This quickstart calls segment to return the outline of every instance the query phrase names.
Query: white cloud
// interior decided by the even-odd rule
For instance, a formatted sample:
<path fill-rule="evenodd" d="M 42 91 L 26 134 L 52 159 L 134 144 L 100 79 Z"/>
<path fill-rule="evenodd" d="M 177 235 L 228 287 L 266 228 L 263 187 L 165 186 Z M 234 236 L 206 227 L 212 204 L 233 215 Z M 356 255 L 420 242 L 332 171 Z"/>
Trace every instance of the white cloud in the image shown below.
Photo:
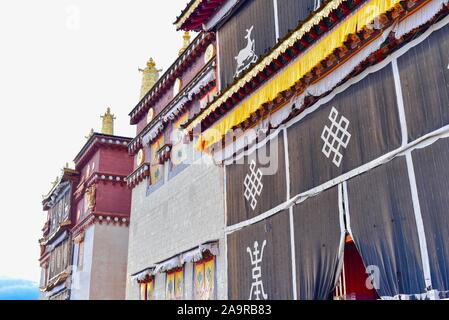
<path fill-rule="evenodd" d="M 39 291 L 37 283 L 31 281 L 20 279 L 0 278 L 0 300 L 34 300 L 38 299 L 39 295 Z"/>

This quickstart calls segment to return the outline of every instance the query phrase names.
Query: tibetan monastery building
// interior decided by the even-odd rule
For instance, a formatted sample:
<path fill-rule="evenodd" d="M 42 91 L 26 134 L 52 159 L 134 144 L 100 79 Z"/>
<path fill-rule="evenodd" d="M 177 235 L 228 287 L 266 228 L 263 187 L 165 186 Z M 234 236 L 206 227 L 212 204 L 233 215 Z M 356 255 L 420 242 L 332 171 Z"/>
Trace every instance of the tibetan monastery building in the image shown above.
<path fill-rule="evenodd" d="M 219 253 L 226 254 L 227 294 L 218 294 L 233 299 L 446 299 L 449 291 L 449 191 L 449 19 L 448 0 L 220 0 L 192 0 L 176 21 L 177 28 L 184 31 L 199 31 L 202 36 L 214 34 L 217 40 L 217 96 L 199 109 L 192 108 L 181 125 L 185 138 L 192 142 L 196 151 L 211 155 L 218 167 L 224 167 L 224 176 L 210 168 L 198 171 L 194 166 L 187 169 L 188 176 L 166 185 L 166 190 L 153 191 L 151 183 L 139 184 L 133 192 L 133 215 L 145 222 L 134 225 L 130 234 L 141 239 L 140 243 L 131 240 L 129 271 L 153 266 L 143 263 L 172 258 L 161 265 L 156 263 L 156 271 L 181 266 L 183 255 L 175 255 L 213 238 L 219 234 L 208 234 L 212 230 L 218 230 L 222 221 L 219 194 L 224 183 L 225 205 L 225 242 L 219 241 Z M 142 143 L 147 158 L 148 141 L 155 141 L 159 129 L 164 132 L 163 113 L 150 127 Z M 160 228 L 161 218 L 166 226 L 173 224 L 170 234 L 154 233 L 152 227 Z M 137 110 L 131 115 L 137 124 L 149 112 L 140 103 L 141 113 Z M 151 214 L 141 218 L 135 209 L 143 205 L 152 208 Z M 155 191 L 164 202 L 153 203 L 148 197 Z M 159 249 L 151 253 L 142 251 L 143 243 Z M 185 269 L 184 281 L 190 285 L 190 266 Z M 170 70 L 165 83 L 175 83 Z M 222 273 L 221 256 L 217 261 L 217 272 Z M 171 172 L 165 167 L 160 167 L 166 178 Z M 146 99 L 160 96 L 154 91 Z M 156 168 L 149 163 L 140 169 Z M 173 204 L 174 199 L 184 199 L 180 204 Z M 156 287 L 163 288 L 156 275 Z"/>
<path fill-rule="evenodd" d="M 133 140 L 113 135 L 113 116 L 109 109 L 103 117 L 103 133 L 92 133 L 75 159 L 75 169 L 64 168 L 42 205 L 48 216 L 41 241 L 41 299 L 123 299 L 144 300 L 205 299 L 258 300 L 297 299 L 302 300 L 353 299 L 449 299 L 449 165 L 449 0 L 190 0 L 174 24 L 184 33 L 184 43 L 175 62 L 162 75 L 151 58 L 144 69 L 139 102 L 128 116 L 137 133 Z"/>
<path fill-rule="evenodd" d="M 50 192 L 43 198 L 43 209 L 47 215 L 47 219 L 43 229 L 43 237 L 39 240 L 40 248 L 40 265 L 41 269 L 40 288 L 40 300 L 67 300 L 70 296 L 71 280 L 70 276 L 71 274 L 72 240 L 70 230 L 73 225 L 73 216 L 71 208 L 72 198 L 72 191 L 76 186 L 79 180 L 78 173 L 74 170 L 64 167 L 60 176 L 53 182 L 53 186 Z"/>
<path fill-rule="evenodd" d="M 227 289 L 224 232 L 224 181 L 222 168 L 205 162 L 202 152 L 196 152 L 193 147 L 197 141 L 192 138 L 183 136 L 180 126 L 214 100 L 216 95 L 216 49 L 214 33 L 201 33 L 191 41 L 188 33 L 184 34 L 184 44 L 175 62 L 159 77 L 159 71 L 151 58 L 144 70 L 140 101 L 130 114 L 131 124 L 136 126 L 136 136 L 129 145 L 129 153 L 134 156 L 134 169 L 127 179 L 128 184 L 132 191 L 132 197 L 128 260 L 128 277 L 126 299 L 156 300 L 165 299 L 223 299 L 227 297 Z"/>
<path fill-rule="evenodd" d="M 132 159 L 128 154 L 127 146 L 132 139 L 113 135 L 114 117 L 108 109 L 103 118 L 102 133 L 91 132 L 86 143 L 74 160 L 76 169 L 64 168 L 61 176 L 56 181 L 48 196 L 45 196 L 43 203 L 47 216 L 43 237 L 40 241 L 41 247 L 41 299 L 60 300 L 88 300 L 125 299 L 125 291 L 128 244 L 128 232 L 131 197 L 131 192 L 127 186 L 125 179 L 132 170 Z"/>

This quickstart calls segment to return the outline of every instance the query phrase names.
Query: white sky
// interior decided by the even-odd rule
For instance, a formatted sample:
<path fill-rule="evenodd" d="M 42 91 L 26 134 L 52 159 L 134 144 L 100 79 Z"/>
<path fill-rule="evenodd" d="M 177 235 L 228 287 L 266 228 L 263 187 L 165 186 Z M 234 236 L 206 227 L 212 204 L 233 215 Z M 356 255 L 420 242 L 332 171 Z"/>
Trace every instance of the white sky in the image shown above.
<path fill-rule="evenodd" d="M 174 60 L 182 43 L 182 32 L 175 32 L 174 21 L 186 4 L 188 0 L 38 0 L 0 1 L 0 133 L 3 141 L 0 171 L 1 178 L 0 191 L 2 206 L 0 210 L 0 276 L 39 280 L 38 244 L 45 217 L 41 205 L 42 195 L 49 191 L 51 184 L 66 162 L 71 162 L 86 141 L 84 137 L 92 127 L 100 131 L 100 116 L 109 105 L 117 117 L 115 134 L 132 136 L 136 130 L 129 123 L 128 114 L 138 101 L 141 79 L 138 67 L 143 67 L 150 56 L 156 60 L 158 66 L 166 70 Z"/>

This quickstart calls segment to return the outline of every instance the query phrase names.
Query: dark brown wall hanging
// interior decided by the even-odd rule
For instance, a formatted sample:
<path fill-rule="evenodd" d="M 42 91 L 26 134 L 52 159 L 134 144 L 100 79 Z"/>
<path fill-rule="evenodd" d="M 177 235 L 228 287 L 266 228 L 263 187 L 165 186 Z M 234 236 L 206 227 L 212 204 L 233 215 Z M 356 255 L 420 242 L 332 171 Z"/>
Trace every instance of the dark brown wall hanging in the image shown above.
<path fill-rule="evenodd" d="M 248 62 L 255 62 L 255 59 L 265 54 L 276 43 L 273 0 L 248 0 L 240 7 L 238 12 L 222 27 L 218 31 L 219 44 L 226 44 L 219 47 L 219 62 L 220 68 L 221 90 L 234 82 L 239 63 L 246 66 Z M 248 50 L 254 40 L 253 54 Z"/>
<path fill-rule="evenodd" d="M 441 127 L 449 124 L 449 25 L 446 26 L 435 32 L 427 39 L 417 46 L 409 50 L 408 52 L 398 59 L 398 65 L 400 72 L 401 85 L 403 93 L 404 105 L 407 121 L 410 142 Z"/>
<path fill-rule="evenodd" d="M 339 248 L 342 237 L 342 231 L 340 225 L 340 217 L 338 201 L 338 187 L 335 187 L 309 199 L 304 202 L 294 207 L 295 248 L 296 254 L 296 267 L 297 289 L 298 299 L 303 300 L 323 300 L 331 298 L 337 273 L 339 261 Z"/>
<path fill-rule="evenodd" d="M 289 225 L 289 216 L 287 212 L 283 212 L 263 221 L 240 230 L 233 233 L 228 236 L 228 271 L 229 299 L 234 300 L 246 300 L 250 299 L 255 300 L 258 298 L 262 300 L 281 300 L 293 298 L 291 264 L 290 232 Z M 256 278 L 252 277 L 256 274 Z"/>
<path fill-rule="evenodd" d="M 288 129 L 288 136 L 290 163 L 291 188 L 292 196 L 309 190 L 375 159 L 401 146 L 401 134 L 392 69 L 391 67 L 387 67 L 377 72 L 372 74 L 335 97 L 332 101 L 324 105 Z"/>
<path fill-rule="evenodd" d="M 429 255 L 432 284 L 435 289 L 442 291 L 449 290 L 449 246 L 448 242 L 449 236 L 449 168 L 448 164 L 449 154 L 449 139 L 445 138 L 424 149 L 417 149 L 412 153 L 415 170 L 419 199 L 426 237 Z"/>
<path fill-rule="evenodd" d="M 271 209 L 281 204 L 287 200 L 284 143 L 284 139 L 281 135 L 268 143 L 257 151 L 244 158 L 244 163 L 231 165 L 226 167 L 227 220 L 228 226 L 250 219 Z"/>
<path fill-rule="evenodd" d="M 281 39 L 286 36 L 289 31 L 296 29 L 301 21 L 308 17 L 313 10 L 316 0 L 277 0 L 278 5 L 279 25 L 279 31 Z"/>
<path fill-rule="evenodd" d="M 357 176 L 348 182 L 348 190 L 350 225 L 353 233 L 353 238 L 366 267 L 373 266 L 373 270 L 378 270 L 379 279 L 378 283 L 379 287 L 378 292 L 380 296 L 395 296 L 399 294 L 411 294 L 425 292 L 426 288 L 424 279 L 418 232 L 415 217 L 406 159 L 402 156 L 391 161 L 364 174 Z"/>

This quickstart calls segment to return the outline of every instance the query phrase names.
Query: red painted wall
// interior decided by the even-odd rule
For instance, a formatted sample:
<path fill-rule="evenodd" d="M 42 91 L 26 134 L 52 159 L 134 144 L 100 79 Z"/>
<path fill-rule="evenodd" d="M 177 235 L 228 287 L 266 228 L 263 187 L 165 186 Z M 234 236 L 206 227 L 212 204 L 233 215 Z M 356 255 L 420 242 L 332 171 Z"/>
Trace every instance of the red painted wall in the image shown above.
<path fill-rule="evenodd" d="M 98 169 L 101 172 L 113 174 L 122 175 L 128 176 L 132 171 L 133 167 L 133 157 L 130 156 L 126 148 L 123 148 L 119 150 L 115 148 L 103 147 L 99 150 L 100 156 L 100 160 L 99 164 Z"/>
<path fill-rule="evenodd" d="M 94 172 L 99 170 L 98 169 L 100 161 L 100 154 L 98 150 L 89 160 L 83 167 L 76 167 L 77 171 L 79 171 L 81 173 L 80 177 L 80 181 L 86 180 L 88 178 L 87 175 L 88 167 L 90 167 L 89 174 L 89 176 Z M 92 172 L 92 168 L 94 168 L 94 169 Z"/>
<path fill-rule="evenodd" d="M 87 179 L 96 173 L 123 176 L 127 176 L 131 174 L 133 170 L 133 158 L 128 153 L 127 148 L 119 148 L 107 145 L 100 144 L 98 149 L 90 159 L 81 167 L 77 166 L 77 170 L 81 172 L 81 179 L 80 184 L 85 183 Z M 125 182 L 122 183 L 109 181 L 104 182 L 100 180 L 97 184 L 95 212 L 115 214 L 124 214 L 129 216 L 131 204 L 131 191 L 127 186 Z M 85 210 L 85 195 L 74 204 L 74 215 L 76 215 L 79 209 L 82 213 L 81 220 L 84 218 L 83 214 Z M 88 176 L 88 168 L 90 168 Z"/>
<path fill-rule="evenodd" d="M 97 184 L 96 203 L 96 212 L 117 213 L 129 215 L 131 207 L 131 190 L 124 184 L 107 182 L 107 183 L 100 182 Z"/>

